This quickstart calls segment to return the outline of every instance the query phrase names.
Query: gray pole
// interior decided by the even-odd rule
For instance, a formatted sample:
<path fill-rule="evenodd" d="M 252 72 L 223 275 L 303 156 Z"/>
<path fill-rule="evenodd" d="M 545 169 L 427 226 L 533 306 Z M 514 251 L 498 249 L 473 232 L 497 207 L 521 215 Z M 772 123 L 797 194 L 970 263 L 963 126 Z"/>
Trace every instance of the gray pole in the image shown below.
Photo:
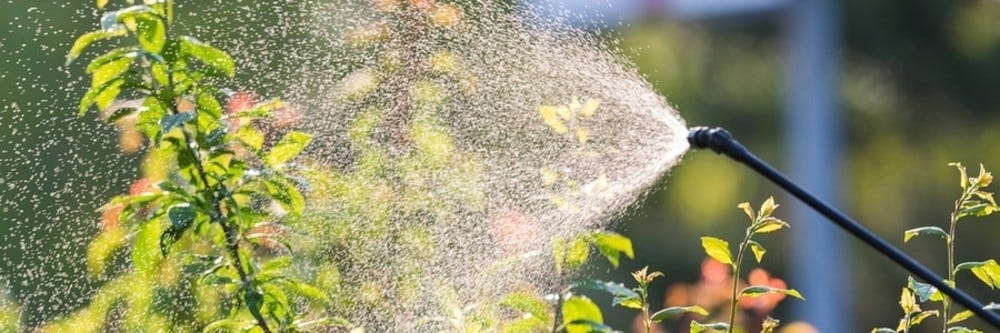
<path fill-rule="evenodd" d="M 818 196 L 836 204 L 839 195 L 841 124 L 836 100 L 838 95 L 838 7 L 834 0 L 798 0 L 792 2 L 786 12 L 785 31 L 788 37 L 787 43 L 788 61 L 787 118 L 788 158 L 791 177 Z M 848 256 L 841 231 L 801 203 L 788 200 L 792 209 L 791 214 L 794 255 L 792 259 L 793 271 L 789 285 L 802 291 L 808 302 L 797 304 L 795 318 L 809 322 L 823 332 L 843 332 L 856 331 L 858 327 L 849 327 L 844 319 L 852 317 L 849 311 L 850 280 L 851 276 L 845 261 Z"/>

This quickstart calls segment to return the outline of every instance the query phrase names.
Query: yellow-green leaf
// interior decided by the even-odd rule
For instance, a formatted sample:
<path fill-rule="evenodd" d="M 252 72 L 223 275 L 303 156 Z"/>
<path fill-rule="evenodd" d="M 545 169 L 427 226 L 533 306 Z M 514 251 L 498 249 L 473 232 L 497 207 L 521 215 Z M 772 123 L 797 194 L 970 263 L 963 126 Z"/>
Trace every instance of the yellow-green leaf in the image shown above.
<path fill-rule="evenodd" d="M 707 310 L 699 306 L 673 306 L 661 310 L 651 315 L 650 319 L 654 322 L 661 322 L 666 319 L 672 316 L 689 313 L 698 314 L 705 316 L 709 314 Z"/>
<path fill-rule="evenodd" d="M 750 297 L 757 297 L 765 294 L 772 293 L 780 293 L 803 300 L 805 299 L 797 290 L 793 289 L 787 289 L 777 288 L 769 286 L 763 285 L 755 285 L 744 288 L 742 291 L 741 289 L 740 295 Z"/>
<path fill-rule="evenodd" d="M 154 15 L 148 14 L 144 15 L 139 15 L 135 17 L 138 40 L 141 47 L 146 51 L 153 54 L 159 54 L 166 43 L 166 28 L 164 22 Z"/>
<path fill-rule="evenodd" d="M 620 254 L 625 254 L 629 259 L 634 259 L 634 254 L 631 239 L 616 233 L 608 231 L 601 231 L 592 234 L 592 239 L 595 246 L 604 257 L 616 268 L 618 267 Z"/>
<path fill-rule="evenodd" d="M 920 227 L 907 230 L 904 233 L 904 243 L 916 236 L 923 235 L 934 235 L 939 236 L 943 238 L 948 239 L 948 234 L 942 229 L 938 227 L 932 226 L 926 226 L 924 227 Z"/>
<path fill-rule="evenodd" d="M 949 319 L 947 323 L 950 324 L 957 323 L 965 320 L 973 316 L 973 312 L 970 310 L 965 310 L 955 314 L 952 318 Z"/>
<path fill-rule="evenodd" d="M 778 206 L 774 201 L 773 197 L 769 197 L 761 206 L 758 215 L 758 217 L 762 218 L 770 216 L 773 212 Z"/>
<path fill-rule="evenodd" d="M 755 214 L 750 205 L 748 202 L 744 202 L 737 205 L 738 208 L 742 209 L 748 217 L 751 223 L 753 223 L 756 219 L 756 218 Z"/>
<path fill-rule="evenodd" d="M 103 231 L 93 240 L 90 243 L 87 250 L 87 264 L 88 272 L 93 276 L 101 276 L 106 268 L 108 263 L 115 251 L 123 245 L 126 239 L 126 232 L 121 228 L 116 227 Z"/>
<path fill-rule="evenodd" d="M 544 123 L 550 127 L 551 129 L 560 134 L 568 132 L 568 128 L 559 117 L 558 112 L 560 107 L 552 106 L 540 106 L 539 111 L 540 115 Z"/>
<path fill-rule="evenodd" d="M 767 233 L 777 231 L 781 229 L 790 227 L 789 224 L 779 219 L 771 217 L 767 217 L 753 228 L 753 233 Z"/>
<path fill-rule="evenodd" d="M 264 159 L 265 162 L 268 166 L 275 167 L 290 161 L 302 152 L 310 142 L 313 137 L 309 134 L 298 131 L 291 131 L 281 138 L 278 142 L 267 154 Z"/>
<path fill-rule="evenodd" d="M 114 28 L 116 29 L 99 30 L 86 33 L 77 38 L 75 41 L 66 57 L 66 64 L 69 64 L 81 55 L 86 48 L 94 42 L 102 40 L 126 35 L 127 31 L 123 28 Z"/>
<path fill-rule="evenodd" d="M 701 237 L 702 245 L 707 255 L 719 262 L 724 264 L 733 265 L 732 257 L 729 246 L 729 243 L 720 239 L 712 237 Z"/>
<path fill-rule="evenodd" d="M 729 324 L 724 322 L 706 323 L 701 323 L 697 321 L 691 321 L 690 326 L 690 333 L 697 333 L 707 331 L 712 331 L 729 332 Z"/>
<path fill-rule="evenodd" d="M 192 37 L 184 36 L 179 39 L 182 52 L 198 60 L 212 68 L 221 72 L 230 77 L 235 74 L 235 61 L 231 58 L 229 54 L 210 45 L 204 43 Z"/>
<path fill-rule="evenodd" d="M 762 245 L 755 241 L 751 240 L 750 239 L 749 244 L 751 249 L 757 262 L 759 263 L 763 260 L 762 259 L 766 252 L 766 250 Z"/>
<path fill-rule="evenodd" d="M 603 323 L 603 316 L 598 306 L 588 298 L 584 296 L 573 296 L 564 301 L 561 309 L 563 316 L 564 323 L 571 323 L 579 321 L 583 321 L 595 323 Z M 587 324 L 568 324 L 566 327 L 566 333 L 589 333 L 593 331 L 591 325 Z"/>

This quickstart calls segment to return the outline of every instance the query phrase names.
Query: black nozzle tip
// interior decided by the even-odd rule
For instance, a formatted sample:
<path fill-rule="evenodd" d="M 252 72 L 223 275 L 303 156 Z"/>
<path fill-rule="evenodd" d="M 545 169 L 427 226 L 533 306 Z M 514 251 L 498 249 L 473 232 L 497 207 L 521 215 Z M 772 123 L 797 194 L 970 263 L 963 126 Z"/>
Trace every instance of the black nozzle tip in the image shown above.
<path fill-rule="evenodd" d="M 700 149 L 709 148 L 718 152 L 721 143 L 732 140 L 732 135 L 724 129 L 719 127 L 711 128 L 704 126 L 697 126 L 690 129 L 687 138 L 689 143 L 693 148 Z"/>
<path fill-rule="evenodd" d="M 692 148 L 699 149 L 703 149 L 708 148 L 720 154 L 726 155 L 737 160 L 743 160 L 748 153 L 745 148 L 735 140 L 729 132 L 722 128 L 717 127 L 713 128 L 698 126 L 690 129 L 687 139 Z"/>

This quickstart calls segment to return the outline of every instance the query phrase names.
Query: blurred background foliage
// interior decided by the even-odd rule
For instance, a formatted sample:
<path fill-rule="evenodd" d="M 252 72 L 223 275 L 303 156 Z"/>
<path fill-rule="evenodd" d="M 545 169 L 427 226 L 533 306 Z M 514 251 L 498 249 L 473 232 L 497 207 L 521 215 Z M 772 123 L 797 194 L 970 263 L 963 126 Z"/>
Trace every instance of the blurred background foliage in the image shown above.
<path fill-rule="evenodd" d="M 1000 2 L 984 0 L 948 1 L 876 1 L 848 0 L 841 2 L 840 104 L 846 127 L 842 173 L 842 208 L 889 241 L 902 246 L 903 230 L 919 225 L 946 224 L 953 201 L 960 191 L 955 172 L 945 164 L 954 161 L 1000 169 Z M 0 0 L 0 147 L 0 287 L 9 286 L 9 297 L 1 297 L 2 321 L 18 314 L 9 304 L 21 304 L 21 319 L 31 327 L 82 304 L 94 286 L 76 282 L 83 273 L 86 242 L 96 234 L 98 215 L 94 210 L 107 198 L 124 190 L 138 174 L 138 161 L 115 151 L 116 132 L 91 117 L 76 119 L 74 103 L 86 88 L 82 67 L 63 68 L 64 55 L 74 37 L 92 28 L 96 14 L 90 1 L 57 2 L 20 0 Z M 765 21 L 737 24 L 676 22 L 657 17 L 644 17 L 598 33 L 627 57 L 657 90 L 676 106 L 688 123 L 725 126 L 758 155 L 779 167 L 783 165 L 784 37 L 777 22 Z M 780 203 L 793 200 L 747 169 L 710 152 L 692 152 L 617 227 L 635 240 L 636 258 L 613 271 L 598 264 L 593 273 L 626 282 L 628 272 L 646 265 L 667 275 L 651 287 L 651 295 L 665 295 L 670 283 L 695 283 L 703 273 L 699 237 L 710 234 L 733 240 L 742 230 L 742 214 L 735 205 L 744 201 L 758 202 L 772 193 Z M 179 21 L 216 33 L 206 40 L 223 49 L 246 47 L 277 49 L 308 42 L 307 36 L 290 35 L 281 25 L 297 20 L 265 9 L 275 6 L 305 6 L 283 1 L 210 1 L 189 3 L 177 14 L 192 16 Z M 850 241 L 850 275 L 837 288 L 854 295 L 853 313 L 844 314 L 856 332 L 893 324 L 899 313 L 896 301 L 907 274 L 856 241 Z M 983 259 L 997 255 L 1000 226 L 993 218 L 965 223 L 959 236 L 958 258 Z M 275 51 L 258 63 L 239 62 L 244 80 L 283 73 L 295 62 L 294 56 Z M 909 243 L 902 248 L 934 268 L 944 267 L 943 245 L 928 238 Z M 764 240 L 774 251 L 762 265 L 774 276 L 788 277 L 786 236 L 774 236 Z M 634 314 L 608 309 L 608 320 L 617 327 L 629 327 Z M 987 302 L 1000 299 L 996 290 L 969 288 L 970 293 Z M 280 77 L 269 86 L 253 86 L 265 96 L 282 89 Z M 790 320 L 789 304 L 779 305 L 777 316 Z M 202 7 L 215 6 L 221 15 L 206 15 Z M 255 36 L 259 40 L 239 40 L 242 36 Z M 664 301 L 652 297 L 654 308 Z M 776 216 L 788 213 L 779 207 Z"/>

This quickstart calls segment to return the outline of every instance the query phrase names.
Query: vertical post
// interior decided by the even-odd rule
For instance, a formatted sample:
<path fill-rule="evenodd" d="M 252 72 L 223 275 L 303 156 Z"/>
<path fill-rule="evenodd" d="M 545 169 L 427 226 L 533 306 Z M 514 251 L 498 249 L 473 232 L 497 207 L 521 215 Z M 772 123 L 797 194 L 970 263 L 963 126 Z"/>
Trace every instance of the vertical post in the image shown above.
<path fill-rule="evenodd" d="M 838 199 L 841 127 L 836 100 L 838 88 L 837 72 L 839 51 L 837 30 L 838 10 L 835 0 L 793 0 L 785 13 L 785 32 L 787 36 L 787 120 L 785 124 L 788 146 L 788 160 L 791 177 L 820 197 L 835 203 Z M 836 286 L 850 280 L 842 232 L 803 204 L 793 200 L 788 200 L 792 207 L 791 216 L 793 237 L 792 284 L 801 290 L 811 301 L 797 307 L 795 317 L 816 326 L 821 332 L 846 332 L 858 329 L 849 327 L 843 319 L 849 310 L 847 292 Z"/>

